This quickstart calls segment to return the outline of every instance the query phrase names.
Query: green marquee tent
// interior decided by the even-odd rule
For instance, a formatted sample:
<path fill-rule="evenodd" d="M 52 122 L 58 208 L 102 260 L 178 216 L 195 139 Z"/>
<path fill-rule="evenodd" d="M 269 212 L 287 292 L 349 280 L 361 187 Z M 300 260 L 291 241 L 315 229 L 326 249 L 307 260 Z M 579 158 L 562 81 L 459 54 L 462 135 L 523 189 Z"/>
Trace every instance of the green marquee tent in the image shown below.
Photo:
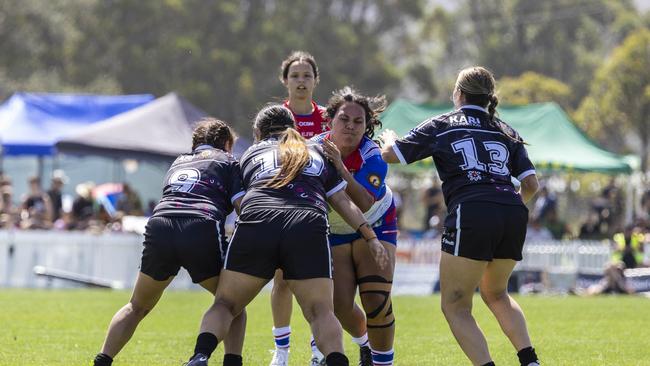
<path fill-rule="evenodd" d="M 498 108 L 499 116 L 510 125 L 517 130 L 528 144 L 527 148 L 530 157 L 538 170 L 557 171 L 573 171 L 611 173 L 630 173 L 632 169 L 625 157 L 614 154 L 601 148 L 587 137 L 584 133 L 575 126 L 560 106 L 554 103 L 541 103 L 522 106 L 506 106 Z M 425 119 L 451 111 L 453 107 L 449 105 L 416 104 L 403 100 L 395 100 L 382 115 L 383 129 L 393 129 L 399 136 L 403 136 Z M 404 168 L 408 171 L 415 171 L 432 168 L 433 164 L 431 158 L 419 163 Z"/>

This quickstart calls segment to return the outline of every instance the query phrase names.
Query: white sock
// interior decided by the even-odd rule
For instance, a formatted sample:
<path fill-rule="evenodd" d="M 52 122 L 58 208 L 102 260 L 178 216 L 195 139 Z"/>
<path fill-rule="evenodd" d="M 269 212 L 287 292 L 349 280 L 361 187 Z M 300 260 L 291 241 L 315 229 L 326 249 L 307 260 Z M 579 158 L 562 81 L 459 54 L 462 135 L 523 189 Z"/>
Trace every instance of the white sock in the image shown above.
<path fill-rule="evenodd" d="M 352 337 L 353 342 L 357 344 L 360 347 L 368 346 L 369 342 L 367 333 L 365 333 L 360 337 Z"/>
<path fill-rule="evenodd" d="M 272 331 L 275 339 L 275 344 L 277 349 L 288 349 L 290 346 L 290 341 L 291 327 L 287 326 L 278 328 L 273 327 Z"/>
<path fill-rule="evenodd" d="M 324 357 L 324 355 L 320 351 L 317 346 L 314 339 L 313 335 L 311 335 L 310 344 L 313 356 L 318 358 L 319 359 L 323 359 Z"/>

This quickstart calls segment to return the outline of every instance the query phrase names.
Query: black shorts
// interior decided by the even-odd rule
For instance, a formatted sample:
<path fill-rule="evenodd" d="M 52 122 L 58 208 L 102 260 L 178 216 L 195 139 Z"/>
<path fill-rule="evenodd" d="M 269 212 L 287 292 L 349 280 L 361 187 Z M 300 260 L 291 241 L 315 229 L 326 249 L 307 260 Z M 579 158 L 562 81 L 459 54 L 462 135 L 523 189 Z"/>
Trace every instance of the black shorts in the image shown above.
<path fill-rule="evenodd" d="M 229 245 L 224 264 L 224 268 L 233 271 L 239 272 L 266 279 L 272 279 L 277 268 L 282 269 L 284 279 L 295 280 L 318 278 L 332 278 L 332 272 L 330 248 L 327 239 L 328 223 L 325 215 L 316 210 L 297 209 L 250 209 L 242 213 L 237 222 L 235 231 Z"/>
<path fill-rule="evenodd" d="M 466 202 L 453 206 L 445 220 L 445 226 L 442 238 L 442 250 L 453 255 L 483 261 L 490 261 L 494 259 L 512 259 L 518 261 L 522 259 L 522 253 L 528 218 L 528 211 L 525 206 L 507 205 L 489 202 Z"/>
<path fill-rule="evenodd" d="M 149 219 L 145 229 L 141 267 L 140 271 L 159 281 L 167 280 L 170 276 L 175 276 L 181 267 L 185 268 L 189 273 L 194 283 L 201 282 L 209 278 L 219 275 L 223 262 L 221 243 L 225 243 L 223 223 L 200 217 L 167 217 L 157 216 Z"/>

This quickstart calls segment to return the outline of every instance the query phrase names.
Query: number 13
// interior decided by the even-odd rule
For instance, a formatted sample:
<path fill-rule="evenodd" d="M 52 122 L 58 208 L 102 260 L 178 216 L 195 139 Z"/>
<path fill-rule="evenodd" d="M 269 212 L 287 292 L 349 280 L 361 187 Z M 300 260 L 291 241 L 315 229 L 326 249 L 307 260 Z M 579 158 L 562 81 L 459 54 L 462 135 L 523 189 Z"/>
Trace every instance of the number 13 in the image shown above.
<path fill-rule="evenodd" d="M 465 163 L 459 167 L 464 170 L 471 170 L 488 171 L 493 174 L 500 175 L 509 175 L 510 173 L 508 167 L 506 166 L 509 156 L 509 152 L 507 148 L 503 143 L 495 141 L 487 141 L 483 142 L 483 146 L 490 156 L 490 161 L 487 165 L 484 163 L 478 160 L 478 156 L 475 142 L 473 138 L 465 138 L 457 141 L 451 144 L 454 152 L 462 154 Z"/>

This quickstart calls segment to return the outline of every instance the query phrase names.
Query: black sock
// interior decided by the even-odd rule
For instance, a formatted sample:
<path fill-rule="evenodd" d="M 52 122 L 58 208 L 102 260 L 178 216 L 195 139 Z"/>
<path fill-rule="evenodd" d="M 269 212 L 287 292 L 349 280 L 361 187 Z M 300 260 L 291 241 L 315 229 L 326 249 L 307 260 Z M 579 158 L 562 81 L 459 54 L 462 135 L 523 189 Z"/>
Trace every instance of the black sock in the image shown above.
<path fill-rule="evenodd" d="M 216 336 L 209 332 L 205 332 L 198 335 L 195 347 L 194 354 L 201 354 L 205 355 L 209 358 L 218 345 L 218 340 Z"/>
<path fill-rule="evenodd" d="M 535 362 L 539 363 L 539 361 L 535 351 L 533 347 L 526 347 L 518 352 L 517 355 L 519 359 L 520 364 L 524 366 L 528 366 L 531 363 Z"/>
<path fill-rule="evenodd" d="M 111 366 L 113 361 L 113 359 L 109 356 L 103 353 L 98 353 L 95 358 L 94 361 L 93 365 L 96 366 Z"/>
<path fill-rule="evenodd" d="M 481 366 L 495 366 L 495 363 L 492 361 L 489 362 Z"/>
<path fill-rule="evenodd" d="M 231 354 L 224 354 L 223 362 L 223 366 L 242 366 L 242 357 L 241 355 Z"/>
<path fill-rule="evenodd" d="M 349 366 L 349 361 L 347 357 L 342 353 L 336 352 L 331 352 L 333 353 L 328 354 L 326 358 L 326 364 L 329 366 Z"/>

